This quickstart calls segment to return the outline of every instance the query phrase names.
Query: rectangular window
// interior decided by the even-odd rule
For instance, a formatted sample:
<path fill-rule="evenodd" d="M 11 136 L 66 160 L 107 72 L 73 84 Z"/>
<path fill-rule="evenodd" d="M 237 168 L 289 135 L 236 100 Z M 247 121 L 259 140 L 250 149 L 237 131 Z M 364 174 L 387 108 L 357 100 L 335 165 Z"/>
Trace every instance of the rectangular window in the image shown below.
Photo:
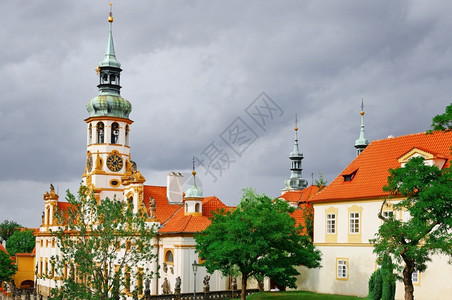
<path fill-rule="evenodd" d="M 327 214 L 327 233 L 330 234 L 335 234 L 336 229 L 335 231 L 336 223 L 335 214 Z"/>
<path fill-rule="evenodd" d="M 350 214 L 350 233 L 359 233 L 360 212 L 353 212 L 351 213 Z"/>
<path fill-rule="evenodd" d="M 394 214 L 393 211 L 383 211 L 382 214 L 383 217 L 386 218 L 393 218 Z"/>
<path fill-rule="evenodd" d="M 411 280 L 412 278 L 412 283 L 415 284 L 419 284 L 419 271 L 415 271 L 412 273 Z"/>
<path fill-rule="evenodd" d="M 347 260 L 343 259 L 338 259 L 337 262 L 337 278 L 340 279 L 348 279 L 348 264 Z"/>

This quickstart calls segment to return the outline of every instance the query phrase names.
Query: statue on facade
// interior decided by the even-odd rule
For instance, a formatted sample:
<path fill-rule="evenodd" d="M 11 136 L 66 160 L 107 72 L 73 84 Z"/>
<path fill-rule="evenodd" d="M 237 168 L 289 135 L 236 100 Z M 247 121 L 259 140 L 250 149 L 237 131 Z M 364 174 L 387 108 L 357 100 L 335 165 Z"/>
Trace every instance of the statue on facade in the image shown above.
<path fill-rule="evenodd" d="M 145 288 L 144 292 L 145 296 L 148 296 L 146 297 L 150 296 L 150 281 L 148 277 L 145 281 Z"/>
<path fill-rule="evenodd" d="M 167 263 L 165 261 L 163 264 L 163 269 L 164 273 L 167 273 L 168 269 Z"/>
<path fill-rule="evenodd" d="M 232 280 L 232 288 L 233 290 L 237 290 L 237 281 L 235 277 L 233 277 Z"/>
<path fill-rule="evenodd" d="M 151 219 L 155 219 L 156 217 L 156 202 L 154 198 L 150 197 L 149 200 L 149 214 Z"/>
<path fill-rule="evenodd" d="M 181 292 L 181 278 L 179 275 L 176 279 L 175 286 L 175 293 L 178 294 Z"/>
<path fill-rule="evenodd" d="M 203 280 L 204 286 L 205 287 L 210 287 L 209 283 L 210 279 L 210 275 L 208 274 L 206 275 L 205 276 Z"/>
<path fill-rule="evenodd" d="M 208 274 L 206 275 L 205 276 L 203 280 L 204 287 L 203 289 L 205 293 L 210 291 L 210 285 L 209 283 L 210 279 L 210 275 Z"/>
<path fill-rule="evenodd" d="M 162 293 L 166 295 L 171 293 L 170 288 L 170 286 L 167 278 L 165 277 L 164 281 L 161 287 L 162 287 Z"/>

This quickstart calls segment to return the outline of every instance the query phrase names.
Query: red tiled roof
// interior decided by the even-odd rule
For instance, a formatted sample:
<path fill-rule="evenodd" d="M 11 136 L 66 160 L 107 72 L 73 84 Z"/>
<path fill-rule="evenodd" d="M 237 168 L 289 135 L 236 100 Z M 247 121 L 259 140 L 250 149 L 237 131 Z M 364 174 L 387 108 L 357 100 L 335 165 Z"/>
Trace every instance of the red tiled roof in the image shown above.
<path fill-rule="evenodd" d="M 9 253 L 7 251 L 1 243 L 0 244 L 0 251 L 2 251 L 6 253 Z"/>
<path fill-rule="evenodd" d="M 184 206 L 181 204 L 170 204 L 167 199 L 166 194 L 167 187 L 157 186 L 150 186 L 144 185 L 144 197 L 143 201 L 148 211 L 149 211 L 149 197 L 152 197 L 156 202 L 156 217 L 161 223 L 165 223 L 172 216 L 177 212 L 177 210 Z"/>
<path fill-rule="evenodd" d="M 208 227 L 211 223 L 210 216 L 211 218 L 214 212 L 220 209 L 226 209 L 224 210 L 235 209 L 232 207 L 228 207 L 215 196 L 203 198 L 202 205 L 202 214 L 198 216 L 194 215 L 185 215 L 185 212 L 183 208 L 178 211 L 159 231 L 159 233 L 193 233 L 197 232 L 202 231 Z"/>
<path fill-rule="evenodd" d="M 437 157 L 447 159 L 445 167 L 450 166 L 452 139 L 452 131 L 447 132 L 436 132 L 432 134 L 421 133 L 379 140 L 373 142 L 342 171 L 330 185 L 312 197 L 311 201 L 331 201 L 351 199 L 376 198 L 388 196 L 389 193 L 383 192 L 382 188 L 387 182 L 387 178 L 389 174 L 389 169 L 394 169 L 400 167 L 400 162 L 397 160 L 414 148 L 422 149 L 424 151 L 433 154 Z M 356 173 L 352 180 L 345 182 L 343 176 L 351 174 L 356 171 Z"/>
<path fill-rule="evenodd" d="M 235 209 L 233 208 L 227 207 L 223 202 L 216 197 L 214 196 L 210 196 L 212 197 L 207 197 L 203 199 L 203 204 L 202 206 L 203 210 L 202 212 L 203 216 L 210 218 L 213 214 L 213 212 L 217 212 L 215 211 L 223 209 L 227 210 L 230 209 Z"/>
<path fill-rule="evenodd" d="M 288 191 L 283 194 L 278 198 L 280 198 L 284 199 L 289 202 L 302 203 L 308 202 L 310 198 L 318 192 L 319 188 L 314 185 L 312 185 L 302 190 L 293 191 L 293 190 Z"/>

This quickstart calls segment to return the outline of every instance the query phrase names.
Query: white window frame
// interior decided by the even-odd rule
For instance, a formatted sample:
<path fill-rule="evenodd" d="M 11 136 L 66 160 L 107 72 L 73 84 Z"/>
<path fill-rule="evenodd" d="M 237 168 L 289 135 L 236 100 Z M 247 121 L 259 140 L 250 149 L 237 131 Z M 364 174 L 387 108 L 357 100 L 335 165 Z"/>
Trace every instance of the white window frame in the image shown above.
<path fill-rule="evenodd" d="M 349 215 L 349 233 L 353 234 L 357 234 L 360 233 L 360 212 L 350 212 Z"/>
<path fill-rule="evenodd" d="M 348 259 L 341 258 L 337 258 L 336 274 L 336 278 L 339 280 L 348 280 L 349 276 L 349 264 Z"/>
<path fill-rule="evenodd" d="M 334 214 L 327 214 L 327 234 L 336 234 L 336 214 L 332 213 Z"/>
<path fill-rule="evenodd" d="M 420 275 L 419 271 L 414 271 L 411 275 L 412 284 L 415 285 L 419 285 L 420 283 Z"/>

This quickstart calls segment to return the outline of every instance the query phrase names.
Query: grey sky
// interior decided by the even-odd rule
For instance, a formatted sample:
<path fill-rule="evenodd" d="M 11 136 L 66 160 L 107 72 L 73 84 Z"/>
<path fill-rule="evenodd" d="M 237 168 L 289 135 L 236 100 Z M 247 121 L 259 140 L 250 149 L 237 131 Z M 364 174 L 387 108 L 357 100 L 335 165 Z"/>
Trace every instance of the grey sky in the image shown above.
<path fill-rule="evenodd" d="M 446 1 L 190 1 L 115 1 L 113 5 L 113 32 L 117 57 L 123 66 L 121 95 L 132 103 L 131 153 L 148 184 L 164 185 L 168 171 L 187 172 L 191 167 L 191 156 L 200 154 L 211 142 L 220 141 L 219 135 L 239 116 L 260 136 L 239 157 L 223 146 L 231 155 L 233 162 L 215 182 L 200 169 L 199 174 L 206 195 L 215 195 L 229 205 L 238 204 L 242 188 L 252 186 L 259 191 L 276 197 L 290 174 L 288 155 L 293 147 L 293 125 L 295 112 L 299 114 L 300 143 L 303 154 L 303 175 L 311 183 L 311 173 L 317 178 L 320 171 L 329 182 L 356 156 L 353 145 L 359 134 L 361 97 L 364 97 L 365 109 L 366 137 L 372 140 L 424 131 L 430 127 L 432 116 L 442 113 L 451 101 L 452 79 L 451 3 Z M 0 79 L 2 90 L 0 101 L 0 154 L 4 157 L 0 175 L 0 220 L 15 220 L 27 226 L 38 226 L 43 208 L 42 195 L 53 182 L 62 199 L 67 188 L 75 192 L 84 169 L 86 153 L 85 119 L 88 115 L 84 105 L 97 94 L 97 76 L 94 70 L 105 52 L 108 30 L 108 1 L 1 1 L 0 6 L 0 58 Z M 246 107 L 264 91 L 285 112 L 262 130 L 245 113 Z"/>

